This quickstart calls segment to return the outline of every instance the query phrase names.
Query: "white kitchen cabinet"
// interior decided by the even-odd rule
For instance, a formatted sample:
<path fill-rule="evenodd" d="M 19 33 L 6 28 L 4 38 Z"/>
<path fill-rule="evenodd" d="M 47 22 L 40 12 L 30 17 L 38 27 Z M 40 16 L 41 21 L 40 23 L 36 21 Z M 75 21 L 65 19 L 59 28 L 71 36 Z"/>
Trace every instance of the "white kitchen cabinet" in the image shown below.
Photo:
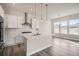
<path fill-rule="evenodd" d="M 4 20 L 5 18 L 4 22 L 5 24 L 5 28 L 22 28 L 23 20 L 24 18 L 22 16 L 18 16 L 9 14 L 5 14 Z"/>
<path fill-rule="evenodd" d="M 0 16 L 4 17 L 4 11 L 1 5 L 0 6 Z"/>
<path fill-rule="evenodd" d="M 18 19 L 17 21 L 17 16 L 12 15 L 8 15 L 7 18 L 8 23 L 7 21 L 7 27 L 10 28 L 17 28 L 18 27 L 17 23 Z"/>
<path fill-rule="evenodd" d="M 4 28 L 7 28 L 7 21 L 8 23 L 7 19 L 7 15 L 4 15 Z"/>
<path fill-rule="evenodd" d="M 10 45 L 15 45 L 16 41 L 15 40 L 18 33 L 17 30 L 13 29 L 5 29 L 5 37 L 4 41 L 5 45 L 12 46 Z"/>
<path fill-rule="evenodd" d="M 7 15 L 6 13 L 5 17 L 5 21 L 4 19 L 5 24 L 5 28 L 18 28 L 18 23 L 17 25 L 18 19 L 17 21 L 17 16 L 13 15 Z"/>
<path fill-rule="evenodd" d="M 52 40 L 51 36 L 41 35 L 36 35 L 38 36 L 34 36 L 30 37 L 31 36 L 27 37 L 27 48 L 26 46 L 27 51 L 27 55 L 31 55 L 45 49 L 51 46 L 51 38 Z"/>
<path fill-rule="evenodd" d="M 5 40 L 4 38 L 5 45 L 14 45 L 20 43 L 24 42 L 23 41 L 21 35 L 20 37 L 21 31 L 20 27 L 21 29 L 22 27 L 22 23 L 23 17 L 21 16 L 13 15 L 9 14 L 5 14 L 4 21 L 4 27 L 6 28 L 4 34 L 5 32 Z"/>
<path fill-rule="evenodd" d="M 17 36 L 16 34 L 15 40 L 15 44 L 21 43 L 25 43 L 23 42 L 23 38 L 19 33 Z"/>

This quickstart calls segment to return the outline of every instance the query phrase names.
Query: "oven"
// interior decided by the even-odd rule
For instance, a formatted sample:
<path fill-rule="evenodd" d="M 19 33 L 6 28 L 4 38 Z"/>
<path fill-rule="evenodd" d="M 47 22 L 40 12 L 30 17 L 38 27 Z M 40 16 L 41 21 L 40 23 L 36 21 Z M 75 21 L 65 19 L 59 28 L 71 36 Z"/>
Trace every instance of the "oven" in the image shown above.
<path fill-rule="evenodd" d="M 3 32 L 3 19 L 0 15 L 0 43 L 3 42 L 3 35 L 4 37 Z"/>
<path fill-rule="evenodd" d="M 4 34 L 3 30 L 4 32 L 3 27 L 3 17 L 0 16 L 0 56 L 4 55 L 3 54 L 4 49 L 2 48 L 4 48 L 4 44 L 3 39 L 4 35 L 3 32 Z"/>

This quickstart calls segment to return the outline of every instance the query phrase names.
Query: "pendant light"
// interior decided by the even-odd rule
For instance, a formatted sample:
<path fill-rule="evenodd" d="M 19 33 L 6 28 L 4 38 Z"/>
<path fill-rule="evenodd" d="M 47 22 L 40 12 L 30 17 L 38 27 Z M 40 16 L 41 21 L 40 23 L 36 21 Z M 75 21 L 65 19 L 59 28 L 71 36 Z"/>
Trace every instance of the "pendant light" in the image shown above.
<path fill-rule="evenodd" d="M 42 19 L 42 2 L 41 4 L 41 21 Z"/>
<path fill-rule="evenodd" d="M 36 20 L 36 2 L 34 5 L 35 9 L 34 13 L 35 11 L 34 20 L 35 22 Z"/>
<path fill-rule="evenodd" d="M 48 20 L 48 4 L 45 5 L 46 9 L 46 20 Z"/>

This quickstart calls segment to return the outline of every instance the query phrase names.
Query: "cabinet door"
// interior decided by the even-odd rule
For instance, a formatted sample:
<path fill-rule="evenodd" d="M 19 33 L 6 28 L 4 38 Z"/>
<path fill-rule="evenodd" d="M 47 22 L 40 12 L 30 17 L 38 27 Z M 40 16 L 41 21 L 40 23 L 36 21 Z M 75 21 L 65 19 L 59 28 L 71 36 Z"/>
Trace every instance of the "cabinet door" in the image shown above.
<path fill-rule="evenodd" d="M 16 35 L 15 42 L 16 44 L 21 43 L 23 43 L 23 37 L 20 35 Z"/>
<path fill-rule="evenodd" d="M 8 23 L 7 21 L 7 27 L 10 28 L 18 28 L 17 21 L 17 16 L 11 15 L 7 15 L 7 19 Z"/>
<path fill-rule="evenodd" d="M 18 16 L 18 28 L 22 28 L 23 21 L 23 17 L 22 16 Z"/>
<path fill-rule="evenodd" d="M 4 15 L 4 28 L 7 28 L 7 15 Z"/>
<path fill-rule="evenodd" d="M 44 36 L 41 35 L 37 36 L 33 36 L 31 40 L 31 38 L 29 39 L 27 39 L 27 55 L 31 55 L 38 52 L 51 46 L 51 36 Z"/>
<path fill-rule="evenodd" d="M 0 6 L 0 14 L 3 18 L 4 16 L 4 11 L 1 5 Z"/>

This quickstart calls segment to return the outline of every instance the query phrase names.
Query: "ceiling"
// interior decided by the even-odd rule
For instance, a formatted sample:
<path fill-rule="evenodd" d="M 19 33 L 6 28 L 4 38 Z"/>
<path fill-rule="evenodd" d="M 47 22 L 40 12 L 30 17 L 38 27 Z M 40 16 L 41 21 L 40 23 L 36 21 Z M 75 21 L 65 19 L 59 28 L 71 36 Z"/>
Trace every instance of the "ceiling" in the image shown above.
<path fill-rule="evenodd" d="M 48 6 L 48 12 L 47 16 L 48 14 L 48 19 L 51 19 L 60 17 L 73 14 L 78 13 L 79 13 L 79 4 L 77 3 L 49 3 Z M 10 13 L 8 12 L 16 11 L 20 13 L 22 13 L 26 12 L 30 14 L 34 17 L 35 13 L 35 4 L 33 3 L 15 3 L 17 4 L 9 3 L 0 3 L 5 11 L 5 13 Z M 36 12 L 37 18 L 40 18 L 41 16 L 41 5 L 42 4 L 38 3 L 36 5 Z M 45 5 L 47 4 L 43 3 L 42 6 L 42 18 L 46 19 L 45 18 L 46 14 L 46 6 Z"/>

